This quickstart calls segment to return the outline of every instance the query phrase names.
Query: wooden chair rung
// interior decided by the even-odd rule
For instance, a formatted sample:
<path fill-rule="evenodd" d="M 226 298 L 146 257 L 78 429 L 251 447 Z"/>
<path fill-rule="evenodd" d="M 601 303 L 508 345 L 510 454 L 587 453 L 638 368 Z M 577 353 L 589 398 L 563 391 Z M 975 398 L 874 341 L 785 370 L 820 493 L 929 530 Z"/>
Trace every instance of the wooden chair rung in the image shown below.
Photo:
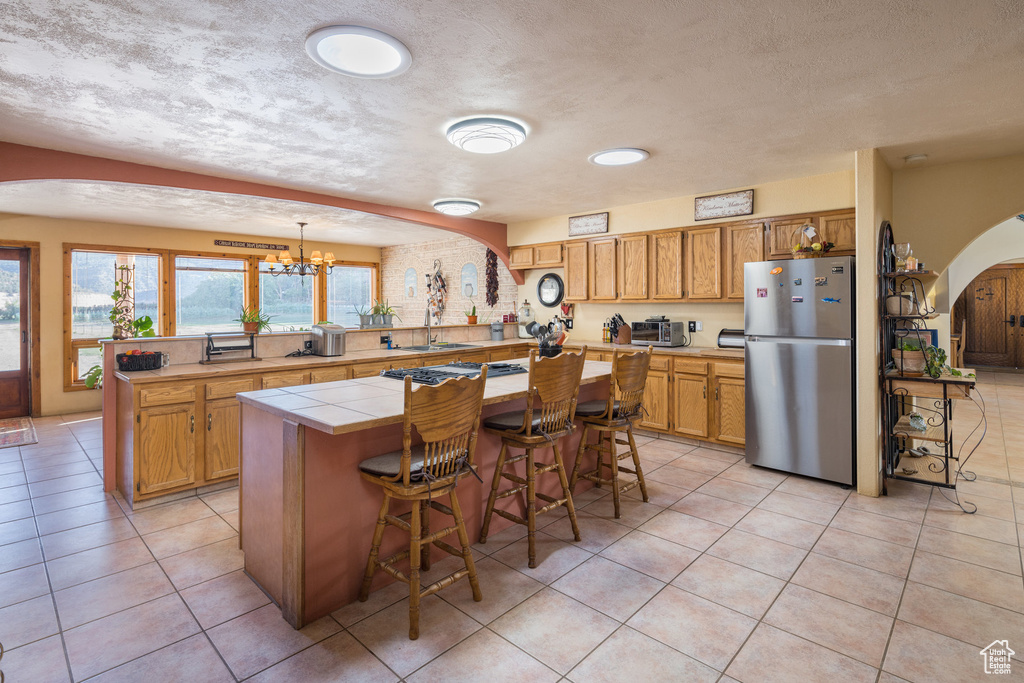
<path fill-rule="evenodd" d="M 454 513 L 450 507 L 439 502 L 432 500 L 430 502 L 430 506 L 434 509 L 447 515 L 454 517 Z"/>
<path fill-rule="evenodd" d="M 502 472 L 502 477 L 510 481 L 512 481 L 523 486 L 527 485 L 527 481 L 526 479 L 515 474 Z"/>
<path fill-rule="evenodd" d="M 421 545 L 427 545 L 447 536 L 457 531 L 458 527 L 453 525 L 453 526 L 431 533 L 429 536 L 424 537 L 419 541 Z"/>
<path fill-rule="evenodd" d="M 401 571 L 395 568 L 391 564 L 378 563 L 379 568 L 396 579 L 408 584 L 410 583 L 410 578 Z"/>
<path fill-rule="evenodd" d="M 469 570 L 464 568 L 451 573 L 426 587 L 421 589 L 419 593 L 420 598 L 426 597 L 435 593 L 444 588 L 448 587 L 469 574 Z"/>
<path fill-rule="evenodd" d="M 505 464 L 507 466 L 523 460 L 527 458 L 527 454 L 524 453 L 516 456 L 506 457 Z"/>
<path fill-rule="evenodd" d="M 381 566 L 394 564 L 402 561 L 406 559 L 410 556 L 410 551 L 408 548 L 386 558 L 378 560 L 378 564 Z"/>
<path fill-rule="evenodd" d="M 559 468 L 558 463 L 553 463 L 549 464 L 535 464 L 535 474 L 540 474 L 550 472 L 555 470 Z"/>
<path fill-rule="evenodd" d="M 527 525 L 527 520 L 512 513 L 498 508 L 494 508 L 493 512 L 509 520 L 522 525 Z"/>
<path fill-rule="evenodd" d="M 463 557 L 462 551 L 447 543 L 443 541 L 438 540 L 433 542 L 435 546 L 443 550 L 451 555 L 458 557 Z"/>
<path fill-rule="evenodd" d="M 553 497 L 543 493 L 539 492 L 535 492 L 535 497 L 543 500 L 547 502 L 554 502 L 558 500 L 564 501 L 564 499 L 557 499 Z"/>
<path fill-rule="evenodd" d="M 522 485 L 500 492 L 496 495 L 496 499 L 500 499 L 515 495 L 527 489 L 527 484 L 523 483 Z"/>
<path fill-rule="evenodd" d="M 401 517 L 409 517 L 410 513 L 405 513 L 405 515 L 399 516 L 388 515 L 386 518 L 387 523 L 400 529 L 407 532 L 411 531 L 411 523 Z"/>
<path fill-rule="evenodd" d="M 567 499 L 563 498 L 561 499 L 557 499 L 546 505 L 536 510 L 536 515 L 542 514 L 561 506 L 566 503 Z"/>

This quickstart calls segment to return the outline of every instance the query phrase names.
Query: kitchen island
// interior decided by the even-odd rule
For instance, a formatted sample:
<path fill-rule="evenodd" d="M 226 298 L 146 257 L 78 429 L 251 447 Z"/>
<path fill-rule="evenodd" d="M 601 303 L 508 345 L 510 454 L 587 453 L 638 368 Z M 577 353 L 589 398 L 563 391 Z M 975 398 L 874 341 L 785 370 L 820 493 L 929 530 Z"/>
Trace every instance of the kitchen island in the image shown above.
<path fill-rule="evenodd" d="M 240 393 L 241 427 L 240 522 L 246 572 L 281 606 L 284 617 L 295 629 L 356 600 L 380 504 L 380 489 L 359 477 L 358 464 L 369 457 L 401 449 L 404 390 L 402 381 L 379 376 Z M 475 458 L 483 483 L 469 476 L 459 484 L 458 493 L 470 539 L 477 540 L 501 439 L 481 430 Z M 488 379 L 484 400 L 483 417 L 524 407 L 529 375 L 523 374 Z M 584 401 L 607 396 L 611 363 L 586 361 L 578 400 Z M 387 533 L 380 553 L 389 555 L 409 543 L 401 533 Z M 571 469 L 580 431 L 562 440 L 563 459 Z M 555 494 L 558 486 L 553 477 L 538 481 L 541 492 Z M 501 501 L 510 510 L 523 515 L 521 499 L 512 496 Z M 381 571 L 375 579 L 375 589 L 391 580 Z M 509 523 L 495 516 L 491 527 L 496 531 Z M 527 358 L 507 360 L 528 366 Z"/>

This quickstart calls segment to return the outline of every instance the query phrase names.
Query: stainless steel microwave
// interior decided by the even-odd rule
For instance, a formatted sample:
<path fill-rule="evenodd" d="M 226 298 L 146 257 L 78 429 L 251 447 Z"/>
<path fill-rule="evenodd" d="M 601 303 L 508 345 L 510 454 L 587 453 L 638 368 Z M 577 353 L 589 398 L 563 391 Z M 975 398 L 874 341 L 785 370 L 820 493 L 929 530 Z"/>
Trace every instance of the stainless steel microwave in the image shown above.
<path fill-rule="evenodd" d="M 684 330 L 684 322 L 662 321 L 658 322 L 631 322 L 631 343 L 635 345 L 670 346 L 681 346 L 685 344 Z"/>

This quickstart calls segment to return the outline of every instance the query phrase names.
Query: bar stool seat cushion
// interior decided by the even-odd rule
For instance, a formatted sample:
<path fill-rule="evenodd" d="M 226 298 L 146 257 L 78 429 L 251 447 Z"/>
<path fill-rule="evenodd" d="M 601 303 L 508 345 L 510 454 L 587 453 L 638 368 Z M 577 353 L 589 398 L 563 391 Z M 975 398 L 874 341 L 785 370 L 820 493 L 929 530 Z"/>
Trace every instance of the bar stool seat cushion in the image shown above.
<path fill-rule="evenodd" d="M 375 476 L 392 477 L 401 473 L 401 466 L 402 450 L 376 456 L 363 461 L 358 465 L 361 471 Z M 424 459 L 424 449 L 422 445 L 411 448 L 410 473 L 410 478 L 413 482 L 422 479 Z"/>
<path fill-rule="evenodd" d="M 524 421 L 524 412 L 520 410 L 495 415 L 484 419 L 483 424 L 485 428 L 496 430 L 511 431 L 517 431 L 521 429 Z M 534 411 L 532 421 L 532 430 L 537 431 L 542 423 L 542 419 L 540 411 Z"/>
<path fill-rule="evenodd" d="M 577 405 L 576 412 L 576 417 L 598 417 L 603 415 L 607 406 L 607 400 L 602 399 L 584 402 Z M 613 414 L 615 418 L 619 417 L 618 413 L 619 407 L 619 400 L 613 401 Z"/>

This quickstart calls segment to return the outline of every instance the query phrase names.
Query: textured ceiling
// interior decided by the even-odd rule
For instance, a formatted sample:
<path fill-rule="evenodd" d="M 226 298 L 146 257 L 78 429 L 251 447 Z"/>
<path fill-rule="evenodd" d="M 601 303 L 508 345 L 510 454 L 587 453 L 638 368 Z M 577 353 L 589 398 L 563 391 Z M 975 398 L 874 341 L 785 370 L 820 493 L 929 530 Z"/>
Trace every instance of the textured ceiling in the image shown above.
<path fill-rule="evenodd" d="M 0 138 L 8 141 L 422 209 L 439 197 L 470 196 L 485 205 L 475 217 L 506 222 L 850 169 L 854 150 L 879 146 L 895 169 L 907 153 L 928 153 L 930 163 L 1024 152 L 1024 3 L 1017 0 L 860 0 L 856 2 L 788 0 L 754 3 L 738 0 L 537 0 L 488 3 L 453 0 L 249 1 L 7 0 L 0 5 Z M 408 72 L 394 79 L 360 80 L 323 70 L 304 54 L 304 39 L 315 27 L 349 22 L 386 30 L 407 44 L 415 60 Z M 473 155 L 452 147 L 442 135 L 447 123 L 475 112 L 515 115 L 532 131 L 524 145 L 503 155 Z M 652 159 L 635 167 L 599 168 L 585 161 L 595 151 L 621 145 L 650 149 Z M 118 211 L 132 202 L 116 191 Z M 63 212 L 85 210 L 70 199 Z M 14 210 L 0 196 L 0 211 Z"/>

